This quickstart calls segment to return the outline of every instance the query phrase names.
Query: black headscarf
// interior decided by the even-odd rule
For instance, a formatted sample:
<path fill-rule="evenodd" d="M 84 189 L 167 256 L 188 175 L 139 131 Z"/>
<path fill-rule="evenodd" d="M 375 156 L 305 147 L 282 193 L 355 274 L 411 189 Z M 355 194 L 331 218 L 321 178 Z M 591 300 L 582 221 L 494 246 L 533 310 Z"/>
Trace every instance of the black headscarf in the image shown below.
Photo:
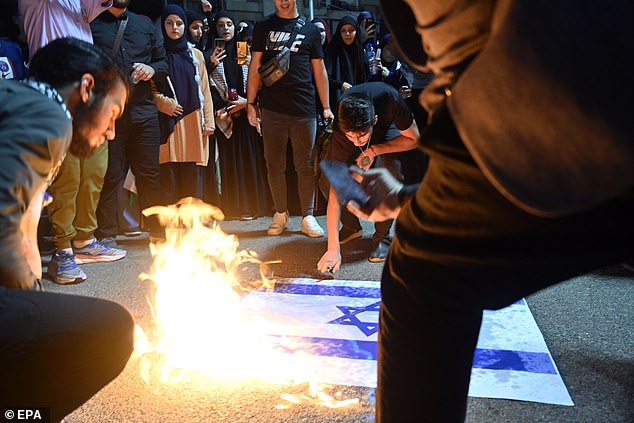
<path fill-rule="evenodd" d="M 355 19 L 351 16 L 344 16 L 339 23 L 330 43 L 326 51 L 325 58 L 328 74 L 334 79 L 343 82 L 347 82 L 354 85 L 368 81 L 368 61 L 363 49 L 359 41 L 358 34 L 359 28 Z M 352 25 L 357 31 L 354 41 L 351 45 L 346 45 L 344 42 L 340 32 L 344 25 Z"/>
<path fill-rule="evenodd" d="M 244 97 L 246 94 L 245 88 L 243 82 L 243 75 L 241 66 L 237 62 L 237 36 L 238 28 L 235 19 L 225 11 L 220 11 L 216 14 L 212 29 L 217 37 L 222 36 L 217 33 L 217 24 L 220 18 L 228 18 L 234 23 L 234 34 L 233 38 L 225 43 L 226 57 L 222 62 L 223 64 L 226 83 L 228 88 L 235 88 L 240 95 Z"/>
<path fill-rule="evenodd" d="M 185 10 L 187 20 L 186 21 L 186 25 L 187 29 L 185 34 L 187 39 L 190 43 L 195 44 L 196 48 L 202 50 L 202 40 L 205 35 L 204 33 L 199 41 L 195 41 L 190 35 L 189 28 L 193 22 L 199 21 L 203 24 L 205 17 L 202 13 L 187 9 L 189 10 Z"/>
<path fill-rule="evenodd" d="M 200 109 L 201 105 L 200 103 L 198 83 L 196 80 L 196 71 L 194 67 L 193 61 L 188 51 L 187 38 L 184 36 L 176 40 L 170 39 L 165 30 L 165 20 L 170 15 L 177 15 L 186 23 L 186 15 L 183 9 L 175 5 L 169 5 L 165 7 L 161 16 L 161 27 L 164 38 L 164 44 L 168 61 L 168 73 L 178 102 L 183 108 L 183 114 L 177 117 L 171 117 L 174 123 L 193 111 Z"/>

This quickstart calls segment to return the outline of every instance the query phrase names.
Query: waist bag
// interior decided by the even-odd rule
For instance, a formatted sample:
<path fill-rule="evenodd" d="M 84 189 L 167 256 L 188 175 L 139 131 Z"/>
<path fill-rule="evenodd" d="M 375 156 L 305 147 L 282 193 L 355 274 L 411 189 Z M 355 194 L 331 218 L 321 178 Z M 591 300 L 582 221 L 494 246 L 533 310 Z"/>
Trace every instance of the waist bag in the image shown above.
<path fill-rule="evenodd" d="M 305 23 L 304 17 L 300 16 L 296 22 L 292 32 L 286 44 L 275 56 L 270 59 L 258 69 L 260 77 L 265 86 L 269 87 L 273 85 L 283 77 L 288 72 L 290 65 L 290 56 L 291 54 L 290 47 L 295 40 L 297 35 Z"/>

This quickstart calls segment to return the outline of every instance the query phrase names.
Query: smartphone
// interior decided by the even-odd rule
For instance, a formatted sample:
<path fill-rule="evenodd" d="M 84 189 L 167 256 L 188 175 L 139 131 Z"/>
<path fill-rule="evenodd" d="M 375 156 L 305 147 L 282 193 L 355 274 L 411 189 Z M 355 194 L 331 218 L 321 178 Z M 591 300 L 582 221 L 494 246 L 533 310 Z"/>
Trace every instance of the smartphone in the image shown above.
<path fill-rule="evenodd" d="M 370 198 L 363 190 L 360 185 L 352 176 L 349 166 L 345 163 L 331 160 L 322 160 L 319 165 L 321 169 L 333 188 L 342 205 L 346 206 L 350 201 L 354 201 L 358 204 L 361 211 L 368 213 L 372 211 L 370 205 Z"/>
<path fill-rule="evenodd" d="M 225 42 L 224 38 L 215 38 L 214 41 L 214 46 L 215 48 L 219 48 L 222 50 L 226 49 L 225 48 Z"/>
<path fill-rule="evenodd" d="M 245 41 L 238 41 L 237 44 L 237 61 L 239 65 L 249 64 L 248 63 L 248 54 L 249 54 L 247 42 Z"/>

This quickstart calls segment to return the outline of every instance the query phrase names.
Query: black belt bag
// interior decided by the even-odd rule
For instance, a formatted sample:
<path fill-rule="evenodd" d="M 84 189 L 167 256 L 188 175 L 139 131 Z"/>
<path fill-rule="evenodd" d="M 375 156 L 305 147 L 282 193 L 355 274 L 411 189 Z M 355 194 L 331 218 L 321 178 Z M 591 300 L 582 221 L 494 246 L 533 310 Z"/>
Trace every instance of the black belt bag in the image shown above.
<path fill-rule="evenodd" d="M 300 16 L 295 24 L 294 28 L 285 46 L 273 57 L 261 66 L 258 70 L 261 79 L 265 86 L 270 87 L 280 80 L 288 71 L 290 66 L 290 57 L 291 53 L 290 48 L 300 30 L 305 25 L 305 20 L 303 16 Z"/>

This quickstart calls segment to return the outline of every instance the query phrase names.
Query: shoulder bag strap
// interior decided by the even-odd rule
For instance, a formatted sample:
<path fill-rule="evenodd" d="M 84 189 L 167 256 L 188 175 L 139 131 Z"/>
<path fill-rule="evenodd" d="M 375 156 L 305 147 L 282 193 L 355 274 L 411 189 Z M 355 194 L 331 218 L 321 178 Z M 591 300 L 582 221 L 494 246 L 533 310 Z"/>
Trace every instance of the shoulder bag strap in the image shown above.
<path fill-rule="evenodd" d="M 126 16 L 120 21 L 119 25 L 115 40 L 112 49 L 111 54 L 112 58 L 116 56 L 121 43 L 124 32 L 128 21 L 128 17 Z"/>
<path fill-rule="evenodd" d="M 295 40 L 296 37 L 302 28 L 305 24 L 305 20 L 304 16 L 299 16 L 295 24 L 292 32 L 285 46 L 290 49 L 290 48 Z"/>

